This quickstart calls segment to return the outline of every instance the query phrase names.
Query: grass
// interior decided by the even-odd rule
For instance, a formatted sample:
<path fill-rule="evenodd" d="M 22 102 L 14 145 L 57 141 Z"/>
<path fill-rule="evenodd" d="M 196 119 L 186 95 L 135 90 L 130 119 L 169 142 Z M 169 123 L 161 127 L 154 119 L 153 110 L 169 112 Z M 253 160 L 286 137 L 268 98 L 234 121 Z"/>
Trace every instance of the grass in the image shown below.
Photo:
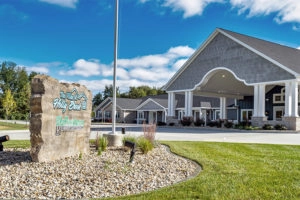
<path fill-rule="evenodd" d="M 248 144 L 206 142 L 163 142 L 169 145 L 172 151 L 178 154 L 191 159 L 201 164 L 203 170 L 193 179 L 151 192 L 110 199 L 141 199 L 150 200 L 157 199 L 161 200 L 170 199 L 215 199 L 219 200 L 236 199 L 281 199 L 300 199 L 300 146 L 284 145 Z M 9 141 L 2 144 L 6 147 L 4 148 L 30 147 L 30 141 Z"/>
<path fill-rule="evenodd" d="M 117 198 L 116 199 L 171 199 L 219 199 L 217 200 L 227 199 L 300 199 L 300 146 L 276 145 L 251 144 L 215 143 L 209 142 L 163 142 L 170 146 L 172 151 L 176 153 L 194 160 L 202 165 L 203 171 L 196 177 L 188 181 L 155 191 L 136 195 Z"/>
<path fill-rule="evenodd" d="M 0 122 L 0 130 L 25 130 L 29 128 L 29 125 L 27 124 L 28 125 L 24 124 L 20 124 L 5 122 Z"/>
<path fill-rule="evenodd" d="M 5 149 L 6 148 L 30 148 L 31 146 L 30 140 L 10 140 L 2 143 L 4 147 L 4 151 Z"/>

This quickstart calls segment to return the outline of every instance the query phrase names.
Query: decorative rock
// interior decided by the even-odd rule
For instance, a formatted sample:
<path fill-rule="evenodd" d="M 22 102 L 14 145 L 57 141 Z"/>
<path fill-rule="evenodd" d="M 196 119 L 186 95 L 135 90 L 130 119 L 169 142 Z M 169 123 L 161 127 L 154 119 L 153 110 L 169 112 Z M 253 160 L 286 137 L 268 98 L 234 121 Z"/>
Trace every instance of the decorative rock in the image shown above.
<path fill-rule="evenodd" d="M 90 116 L 92 105 L 91 101 L 92 95 L 90 91 L 84 86 L 76 84 L 59 83 L 57 80 L 45 75 L 36 75 L 31 82 L 31 87 L 32 95 L 30 101 L 30 109 L 31 113 L 30 124 L 30 128 L 31 154 L 32 160 L 38 162 L 51 161 L 80 154 L 85 154 L 89 152 L 89 145 L 90 127 L 91 123 Z"/>
<path fill-rule="evenodd" d="M 30 154 L 28 149 L 8 149 L 0 154 L 0 199 L 54 199 L 63 198 L 68 199 L 95 198 L 121 196 L 149 191 L 170 185 L 186 179 L 196 172 L 200 167 L 193 162 L 177 156 L 166 151 L 165 146 L 161 146 L 145 155 L 137 150 L 134 163 L 128 163 L 128 153 L 121 147 L 110 147 L 98 157 L 96 150 L 91 150 L 89 154 L 83 155 L 81 159 L 77 156 L 46 162 L 31 162 Z M 22 162 L 22 167 L 19 166 Z"/>

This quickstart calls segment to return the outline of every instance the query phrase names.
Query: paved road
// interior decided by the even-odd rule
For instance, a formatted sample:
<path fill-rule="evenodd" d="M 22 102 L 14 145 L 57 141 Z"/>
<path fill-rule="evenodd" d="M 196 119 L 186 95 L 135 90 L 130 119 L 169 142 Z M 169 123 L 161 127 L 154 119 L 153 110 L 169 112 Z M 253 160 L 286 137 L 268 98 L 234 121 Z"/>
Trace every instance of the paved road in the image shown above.
<path fill-rule="evenodd" d="M 234 130 L 226 129 L 204 128 L 187 128 L 165 127 L 158 127 L 156 133 L 156 140 L 181 141 L 203 141 L 226 142 L 249 143 L 281 144 L 300 145 L 300 133 L 289 131 L 282 132 L 278 131 L 272 131 L 268 132 L 264 131 L 252 131 Z M 30 134 L 28 130 L 23 131 L 0 131 L 0 136 L 5 135 L 9 135 L 11 140 L 26 140 L 30 139 Z M 121 128 L 124 127 L 125 129 L 126 135 L 130 135 L 137 136 L 143 134 L 143 128 L 139 125 L 118 125 L 116 131 L 119 134 L 121 134 Z M 91 129 L 91 138 L 95 138 L 97 133 L 100 134 L 107 133 L 111 132 L 111 125 L 93 125 Z"/>

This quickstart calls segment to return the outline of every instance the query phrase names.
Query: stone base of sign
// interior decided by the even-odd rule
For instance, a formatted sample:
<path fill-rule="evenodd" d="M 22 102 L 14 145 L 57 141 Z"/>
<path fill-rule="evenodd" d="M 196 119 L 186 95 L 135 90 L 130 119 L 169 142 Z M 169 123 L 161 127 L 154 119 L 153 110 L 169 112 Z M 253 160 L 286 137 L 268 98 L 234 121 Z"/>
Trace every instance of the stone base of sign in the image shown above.
<path fill-rule="evenodd" d="M 103 137 L 106 137 L 108 141 L 108 146 L 114 146 L 116 147 L 123 146 L 123 135 L 119 134 L 115 134 L 110 133 L 106 134 L 103 134 Z"/>
<path fill-rule="evenodd" d="M 89 148 L 90 129 L 91 123 L 92 95 L 90 91 L 84 86 L 76 84 L 59 83 L 57 80 L 45 75 L 37 75 L 32 79 L 31 86 L 31 90 L 30 109 L 31 113 L 30 124 L 30 133 L 31 149 L 30 153 L 33 161 L 38 162 L 44 162 L 51 161 L 81 154 L 89 153 L 90 146 Z"/>

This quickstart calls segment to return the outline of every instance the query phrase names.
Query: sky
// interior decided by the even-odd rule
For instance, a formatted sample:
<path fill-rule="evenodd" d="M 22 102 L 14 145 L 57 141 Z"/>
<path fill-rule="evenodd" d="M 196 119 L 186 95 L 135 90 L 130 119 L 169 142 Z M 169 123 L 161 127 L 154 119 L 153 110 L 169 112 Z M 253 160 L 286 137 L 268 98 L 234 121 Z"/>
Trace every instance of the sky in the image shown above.
<path fill-rule="evenodd" d="M 199 48 L 216 28 L 222 28 L 288 46 L 300 49 L 300 0 L 119 0 L 119 16 L 117 78 L 116 84 L 122 93 L 128 91 L 131 86 L 137 87 L 143 85 L 159 88 L 163 86 L 195 51 Z M 84 85 L 95 94 L 104 91 L 105 86 L 113 84 L 114 40 L 115 12 L 115 0 L 0 0 L 0 63 L 7 61 L 15 62 L 19 67 L 25 67 L 28 73 L 33 71 L 51 76 L 62 82 L 76 82 Z"/>

